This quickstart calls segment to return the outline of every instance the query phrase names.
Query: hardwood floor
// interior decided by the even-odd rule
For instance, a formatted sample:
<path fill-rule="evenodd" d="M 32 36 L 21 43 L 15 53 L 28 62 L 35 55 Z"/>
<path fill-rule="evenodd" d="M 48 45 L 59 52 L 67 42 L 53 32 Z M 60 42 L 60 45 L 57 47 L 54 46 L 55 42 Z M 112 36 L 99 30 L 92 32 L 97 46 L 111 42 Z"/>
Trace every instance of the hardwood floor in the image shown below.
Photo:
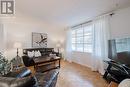
<path fill-rule="evenodd" d="M 93 72 L 88 68 L 75 63 L 71 63 L 64 61 L 62 61 L 61 64 L 60 74 L 59 75 L 56 87 L 107 87 L 108 85 L 108 84 L 102 77 L 99 73 L 95 72 Z"/>

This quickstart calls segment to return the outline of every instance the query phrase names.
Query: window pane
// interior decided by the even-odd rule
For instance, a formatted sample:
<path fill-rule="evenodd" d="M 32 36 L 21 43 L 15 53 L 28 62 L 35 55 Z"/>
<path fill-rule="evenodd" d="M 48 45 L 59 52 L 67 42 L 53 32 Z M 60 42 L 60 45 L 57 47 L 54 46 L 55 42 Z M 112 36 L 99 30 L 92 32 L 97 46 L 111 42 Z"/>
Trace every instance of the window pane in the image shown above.
<path fill-rule="evenodd" d="M 84 39 L 84 43 L 92 43 L 92 37 L 90 36 L 85 36 Z"/>
<path fill-rule="evenodd" d="M 83 28 L 78 28 L 80 29 L 77 29 L 76 33 L 79 34 L 77 33 L 83 34 Z"/>
<path fill-rule="evenodd" d="M 77 28 L 76 35 L 78 37 L 83 37 L 83 28 L 79 28 L 78 30 Z"/>
<path fill-rule="evenodd" d="M 77 37 L 76 43 L 82 43 L 83 45 L 84 40 L 83 42 L 83 37 Z"/>
<path fill-rule="evenodd" d="M 84 52 L 92 52 L 92 45 L 90 44 L 84 44 Z"/>
<path fill-rule="evenodd" d="M 84 36 L 91 36 L 93 34 L 90 32 L 86 33 L 84 33 Z"/>
<path fill-rule="evenodd" d="M 72 44 L 72 50 L 75 51 L 76 49 L 76 45 L 74 44 Z"/>
<path fill-rule="evenodd" d="M 83 33 L 78 33 L 77 32 L 76 37 L 83 37 Z"/>
<path fill-rule="evenodd" d="M 77 46 L 77 49 L 75 50 L 83 52 L 83 44 L 77 44 L 76 48 Z"/>
<path fill-rule="evenodd" d="M 92 27 L 91 26 L 88 26 L 84 27 L 84 35 L 92 35 Z"/>
<path fill-rule="evenodd" d="M 76 38 L 72 38 L 72 43 L 76 43 Z"/>

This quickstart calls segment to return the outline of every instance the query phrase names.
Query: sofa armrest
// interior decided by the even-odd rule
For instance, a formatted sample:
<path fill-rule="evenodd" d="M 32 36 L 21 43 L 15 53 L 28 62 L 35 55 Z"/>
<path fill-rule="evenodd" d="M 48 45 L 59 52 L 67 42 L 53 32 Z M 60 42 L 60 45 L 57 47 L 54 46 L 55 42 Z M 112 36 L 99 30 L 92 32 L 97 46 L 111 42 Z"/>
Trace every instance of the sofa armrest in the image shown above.
<path fill-rule="evenodd" d="M 42 87 L 55 87 L 57 80 L 57 79 L 59 72 L 58 70 L 51 70 L 51 71 L 43 73 L 36 73 L 36 75 L 35 75 L 38 81 L 39 86 Z"/>

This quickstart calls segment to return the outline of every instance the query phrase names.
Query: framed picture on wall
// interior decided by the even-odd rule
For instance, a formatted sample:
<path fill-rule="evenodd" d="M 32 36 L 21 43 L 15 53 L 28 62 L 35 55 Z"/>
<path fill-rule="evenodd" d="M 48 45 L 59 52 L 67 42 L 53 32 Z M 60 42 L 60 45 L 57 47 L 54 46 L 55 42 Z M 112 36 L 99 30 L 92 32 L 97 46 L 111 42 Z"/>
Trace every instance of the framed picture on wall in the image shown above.
<path fill-rule="evenodd" d="M 47 47 L 47 34 L 45 33 L 40 33 L 32 32 L 32 47 L 36 48 L 43 47 L 41 48 L 45 47 L 43 48 Z"/>

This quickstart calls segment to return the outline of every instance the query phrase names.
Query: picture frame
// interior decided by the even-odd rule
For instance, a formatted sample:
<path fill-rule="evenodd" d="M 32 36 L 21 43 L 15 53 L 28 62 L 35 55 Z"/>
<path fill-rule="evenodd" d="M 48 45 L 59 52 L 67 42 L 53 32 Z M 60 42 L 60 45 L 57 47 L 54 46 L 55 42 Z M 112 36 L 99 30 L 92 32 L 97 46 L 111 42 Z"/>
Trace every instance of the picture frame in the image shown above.
<path fill-rule="evenodd" d="M 42 33 L 32 32 L 32 47 L 35 48 L 46 48 L 47 46 L 47 40 L 48 38 L 46 33 Z"/>

